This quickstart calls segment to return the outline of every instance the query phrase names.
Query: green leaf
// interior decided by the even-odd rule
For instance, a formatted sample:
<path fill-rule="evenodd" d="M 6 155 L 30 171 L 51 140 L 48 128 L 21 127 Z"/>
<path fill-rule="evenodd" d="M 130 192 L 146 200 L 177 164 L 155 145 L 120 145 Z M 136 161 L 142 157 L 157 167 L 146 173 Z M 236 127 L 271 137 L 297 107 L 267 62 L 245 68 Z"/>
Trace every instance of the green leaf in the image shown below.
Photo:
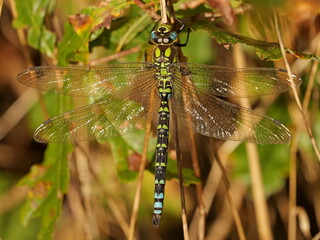
<path fill-rule="evenodd" d="M 124 135 L 119 137 L 109 138 L 108 141 L 110 144 L 112 152 L 116 165 L 119 178 L 123 182 L 129 182 L 135 180 L 137 176 L 143 150 L 145 131 L 136 131 L 136 132 L 129 134 Z M 147 154 L 147 161 L 153 158 L 156 142 L 156 138 L 150 136 Z"/>
<path fill-rule="evenodd" d="M 41 226 L 37 238 L 39 240 L 47 240 L 52 238 L 55 223 L 60 214 L 63 199 L 63 195 L 67 192 L 69 178 L 69 174 L 67 160 L 67 155 L 71 150 L 71 144 L 49 144 L 45 154 L 45 159 L 43 165 L 34 165 L 29 174 L 20 181 L 20 185 L 28 185 L 32 188 L 29 191 L 27 200 L 21 210 L 21 218 L 24 225 L 28 224 L 32 218 L 39 217 L 41 218 Z"/>
<path fill-rule="evenodd" d="M 258 145 L 259 155 L 261 168 L 263 179 L 263 184 L 265 193 L 269 196 L 282 189 L 288 176 L 289 168 L 289 153 L 287 145 Z M 236 150 L 233 154 L 235 160 L 233 164 L 233 177 L 240 180 L 244 183 L 250 188 L 252 184 L 252 180 L 250 177 L 250 173 L 248 163 L 248 156 L 244 144 L 241 144 Z"/>
<path fill-rule="evenodd" d="M 132 42 L 137 36 L 138 35 L 149 26 L 150 26 L 151 22 L 149 15 L 145 14 L 144 15 L 137 17 L 132 18 L 124 24 L 123 25 L 118 31 L 114 31 L 111 41 L 115 42 L 118 46 L 116 51 L 119 51 L 127 44 Z"/>
<path fill-rule="evenodd" d="M 74 15 L 69 17 L 69 22 L 64 24 L 64 30 L 65 32 L 63 40 L 59 43 L 58 48 L 58 65 L 67 65 L 69 61 L 81 62 L 88 63 L 89 49 L 89 41 L 98 38 L 102 33 L 105 27 L 109 28 L 111 24 L 112 20 L 119 13 L 115 13 L 113 8 L 109 5 L 103 5 L 99 7 L 89 7 L 82 10 L 80 14 Z"/>
<path fill-rule="evenodd" d="M 201 180 L 194 176 L 194 173 L 193 169 L 184 167 L 182 168 L 183 174 L 183 181 L 185 186 L 189 186 L 191 184 L 199 184 Z M 169 157 L 168 159 L 167 166 L 167 171 L 166 176 L 167 180 L 174 178 L 178 179 L 178 175 L 177 162 L 173 160 Z M 154 169 L 152 169 L 153 171 L 154 174 Z"/>
<path fill-rule="evenodd" d="M 77 60 L 82 61 L 86 63 L 88 58 L 89 51 L 88 50 L 88 41 L 87 37 L 84 36 L 80 37 L 74 30 L 71 24 L 67 22 L 64 26 L 64 37 L 62 41 L 58 44 L 58 51 L 57 55 L 58 61 L 58 65 L 64 66 L 68 64 L 70 60 L 76 61 Z"/>
<path fill-rule="evenodd" d="M 27 34 L 28 34 L 27 38 L 28 44 L 34 48 L 39 50 L 50 57 L 54 56 L 53 55 L 54 45 L 56 40 L 56 36 L 51 32 L 47 30 L 44 26 L 44 19 L 48 10 L 52 9 L 52 4 L 50 1 L 42 0 L 18 0 L 14 3 L 16 3 L 16 7 L 18 15 L 17 19 L 13 20 L 13 26 L 16 28 L 28 28 Z"/>
<path fill-rule="evenodd" d="M 40 52 L 44 53 L 51 57 L 53 56 L 54 46 L 56 40 L 56 36 L 51 32 L 47 30 L 46 30 L 44 26 L 42 26 L 40 30 L 40 36 L 38 29 L 32 28 L 31 27 L 28 31 L 28 35 L 27 40 L 29 45 L 34 48 L 40 50 Z"/>
<path fill-rule="evenodd" d="M 199 22 L 197 23 L 193 23 L 189 26 L 195 31 L 204 31 L 208 32 L 211 37 L 215 38 L 218 43 L 224 45 L 230 45 L 238 43 L 242 43 L 255 48 L 257 56 L 262 60 L 273 61 L 281 59 L 282 55 L 280 47 L 278 43 L 267 42 L 259 40 L 257 40 L 247 37 L 231 33 L 226 30 L 216 27 L 213 23 L 203 22 Z M 290 48 L 285 48 L 286 53 L 290 54 L 298 58 L 305 59 L 310 59 L 320 61 L 319 57 L 313 54 L 300 53 Z"/>
<path fill-rule="evenodd" d="M 38 230 L 39 221 L 34 221 L 27 227 L 29 228 L 24 227 L 20 221 L 16 221 L 19 219 L 19 211 L 21 206 L 16 203 L 11 206 L 10 208 L 6 208 L 5 211 L 1 211 L 0 218 L 0 239 L 8 239 L 12 240 L 19 239 L 35 239 L 36 234 Z M 7 201 L 10 201 L 12 196 L 10 192 L 19 190 L 20 193 L 19 187 L 14 186 L 19 181 L 20 175 L 15 173 L 14 174 L 6 169 L 2 168 L 0 171 L 0 195 L 2 206 L 6 206 L 6 197 L 11 196 L 10 199 L 7 198 Z"/>
<path fill-rule="evenodd" d="M 116 163 L 118 175 L 122 182 L 127 182 L 134 181 L 137 176 L 143 150 L 145 131 L 136 131 L 136 132 L 118 137 L 111 138 L 107 139 L 110 144 L 113 156 Z M 191 184 L 196 184 L 200 182 L 198 178 L 193 175 L 193 170 L 189 168 L 183 168 L 184 184 L 187 186 Z M 167 164 L 167 179 L 178 178 L 177 169 L 177 163 L 169 157 Z M 148 149 L 147 154 L 147 159 L 149 162 L 154 162 L 154 158 L 156 141 L 156 137 L 151 137 L 149 141 Z M 154 164 L 150 165 L 146 168 L 154 175 Z"/>

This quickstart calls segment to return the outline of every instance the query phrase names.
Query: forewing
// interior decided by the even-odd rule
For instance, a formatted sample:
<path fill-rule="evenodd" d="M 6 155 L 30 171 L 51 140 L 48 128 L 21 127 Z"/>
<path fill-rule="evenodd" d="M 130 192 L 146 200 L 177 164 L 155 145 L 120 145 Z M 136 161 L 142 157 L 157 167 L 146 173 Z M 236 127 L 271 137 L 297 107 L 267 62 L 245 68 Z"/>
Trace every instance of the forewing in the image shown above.
<path fill-rule="evenodd" d="M 149 120 L 150 122 L 156 110 L 154 106 L 158 105 L 158 98 L 153 96 L 156 94 L 156 83 L 151 78 L 149 81 L 136 87 L 115 96 L 110 97 L 103 101 L 76 109 L 62 114 L 46 121 L 35 131 L 34 137 L 37 142 L 74 142 L 84 140 L 92 140 L 98 138 L 105 138 L 117 136 L 135 131 L 144 128 Z"/>
<path fill-rule="evenodd" d="M 248 109 L 225 101 L 214 96 L 200 91 L 194 87 L 186 86 L 187 81 L 183 82 L 178 79 L 175 79 L 174 84 L 173 107 L 179 117 L 180 121 L 191 127 L 197 132 L 203 135 L 220 139 L 250 142 L 255 142 L 261 144 L 278 144 L 290 142 L 290 133 L 288 129 L 278 121 L 266 116 Z"/>
<path fill-rule="evenodd" d="M 175 63 L 175 76 L 180 75 L 189 76 L 192 80 L 192 85 L 200 91 L 217 96 L 228 97 L 254 97 L 279 93 L 286 91 L 290 88 L 290 82 L 288 74 L 285 70 L 281 69 L 267 68 L 233 68 L 210 65 L 187 63 Z M 297 87 L 301 84 L 301 79 L 293 74 L 294 85 Z"/>
<path fill-rule="evenodd" d="M 126 91 L 132 88 L 137 84 L 151 78 L 154 74 L 154 69 L 152 64 L 146 63 L 125 63 L 121 64 L 116 64 L 96 66 L 71 66 L 67 67 L 51 66 L 40 66 L 27 69 L 18 75 L 18 81 L 27 86 L 35 88 L 43 91 L 75 96 L 105 96 L 111 94 L 115 94 L 122 91 Z"/>

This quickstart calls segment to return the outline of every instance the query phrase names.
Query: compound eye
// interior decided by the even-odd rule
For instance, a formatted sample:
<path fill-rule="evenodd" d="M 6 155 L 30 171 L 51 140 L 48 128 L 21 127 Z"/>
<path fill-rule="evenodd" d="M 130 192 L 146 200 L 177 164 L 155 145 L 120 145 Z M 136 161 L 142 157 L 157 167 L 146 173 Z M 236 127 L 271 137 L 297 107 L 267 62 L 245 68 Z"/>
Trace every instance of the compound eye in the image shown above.
<path fill-rule="evenodd" d="M 151 41 L 155 42 L 156 40 L 157 42 L 157 36 L 155 32 L 154 31 L 152 32 L 151 33 L 150 37 Z"/>
<path fill-rule="evenodd" d="M 169 38 L 173 41 L 177 39 L 177 33 L 176 32 L 172 32 L 169 37 L 171 37 Z"/>

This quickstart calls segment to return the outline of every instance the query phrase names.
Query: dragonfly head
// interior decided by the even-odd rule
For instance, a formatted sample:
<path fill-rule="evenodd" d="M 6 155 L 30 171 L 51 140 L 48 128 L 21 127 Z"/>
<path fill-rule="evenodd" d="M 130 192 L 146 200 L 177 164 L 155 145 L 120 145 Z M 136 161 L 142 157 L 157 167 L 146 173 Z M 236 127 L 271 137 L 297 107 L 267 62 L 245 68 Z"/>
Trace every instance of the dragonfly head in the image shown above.
<path fill-rule="evenodd" d="M 173 30 L 173 28 L 171 25 L 165 24 L 158 24 L 152 31 L 150 35 L 150 40 L 153 44 L 158 45 L 170 45 L 178 41 L 178 35 L 177 31 Z"/>

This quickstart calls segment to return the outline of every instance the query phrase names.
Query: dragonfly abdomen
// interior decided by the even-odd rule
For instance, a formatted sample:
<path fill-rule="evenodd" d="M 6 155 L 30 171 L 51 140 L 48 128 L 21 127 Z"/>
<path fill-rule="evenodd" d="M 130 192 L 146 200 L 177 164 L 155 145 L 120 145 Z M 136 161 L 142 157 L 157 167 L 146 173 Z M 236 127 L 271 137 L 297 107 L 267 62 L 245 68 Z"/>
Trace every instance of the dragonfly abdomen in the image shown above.
<path fill-rule="evenodd" d="M 166 97 L 161 99 L 161 104 L 159 110 L 159 122 L 157 130 L 157 143 L 156 147 L 155 168 L 155 184 L 154 201 L 153 224 L 155 226 L 159 226 L 162 213 L 164 195 L 164 190 L 166 178 L 166 170 L 168 150 L 169 126 L 170 116 L 168 100 L 168 94 Z"/>
<path fill-rule="evenodd" d="M 157 143 L 156 147 L 155 168 L 155 184 L 154 201 L 153 224 L 155 226 L 159 226 L 162 213 L 164 196 L 164 190 L 166 178 L 166 170 L 168 151 L 169 127 L 170 118 L 169 99 L 171 95 L 172 91 L 172 86 L 171 84 L 172 80 L 172 76 L 168 67 L 169 63 L 168 62 L 164 63 L 159 61 L 157 64 L 159 67 L 156 76 L 159 82 L 158 92 L 161 102 L 158 115 L 159 119 L 159 123 L 157 129 Z"/>

